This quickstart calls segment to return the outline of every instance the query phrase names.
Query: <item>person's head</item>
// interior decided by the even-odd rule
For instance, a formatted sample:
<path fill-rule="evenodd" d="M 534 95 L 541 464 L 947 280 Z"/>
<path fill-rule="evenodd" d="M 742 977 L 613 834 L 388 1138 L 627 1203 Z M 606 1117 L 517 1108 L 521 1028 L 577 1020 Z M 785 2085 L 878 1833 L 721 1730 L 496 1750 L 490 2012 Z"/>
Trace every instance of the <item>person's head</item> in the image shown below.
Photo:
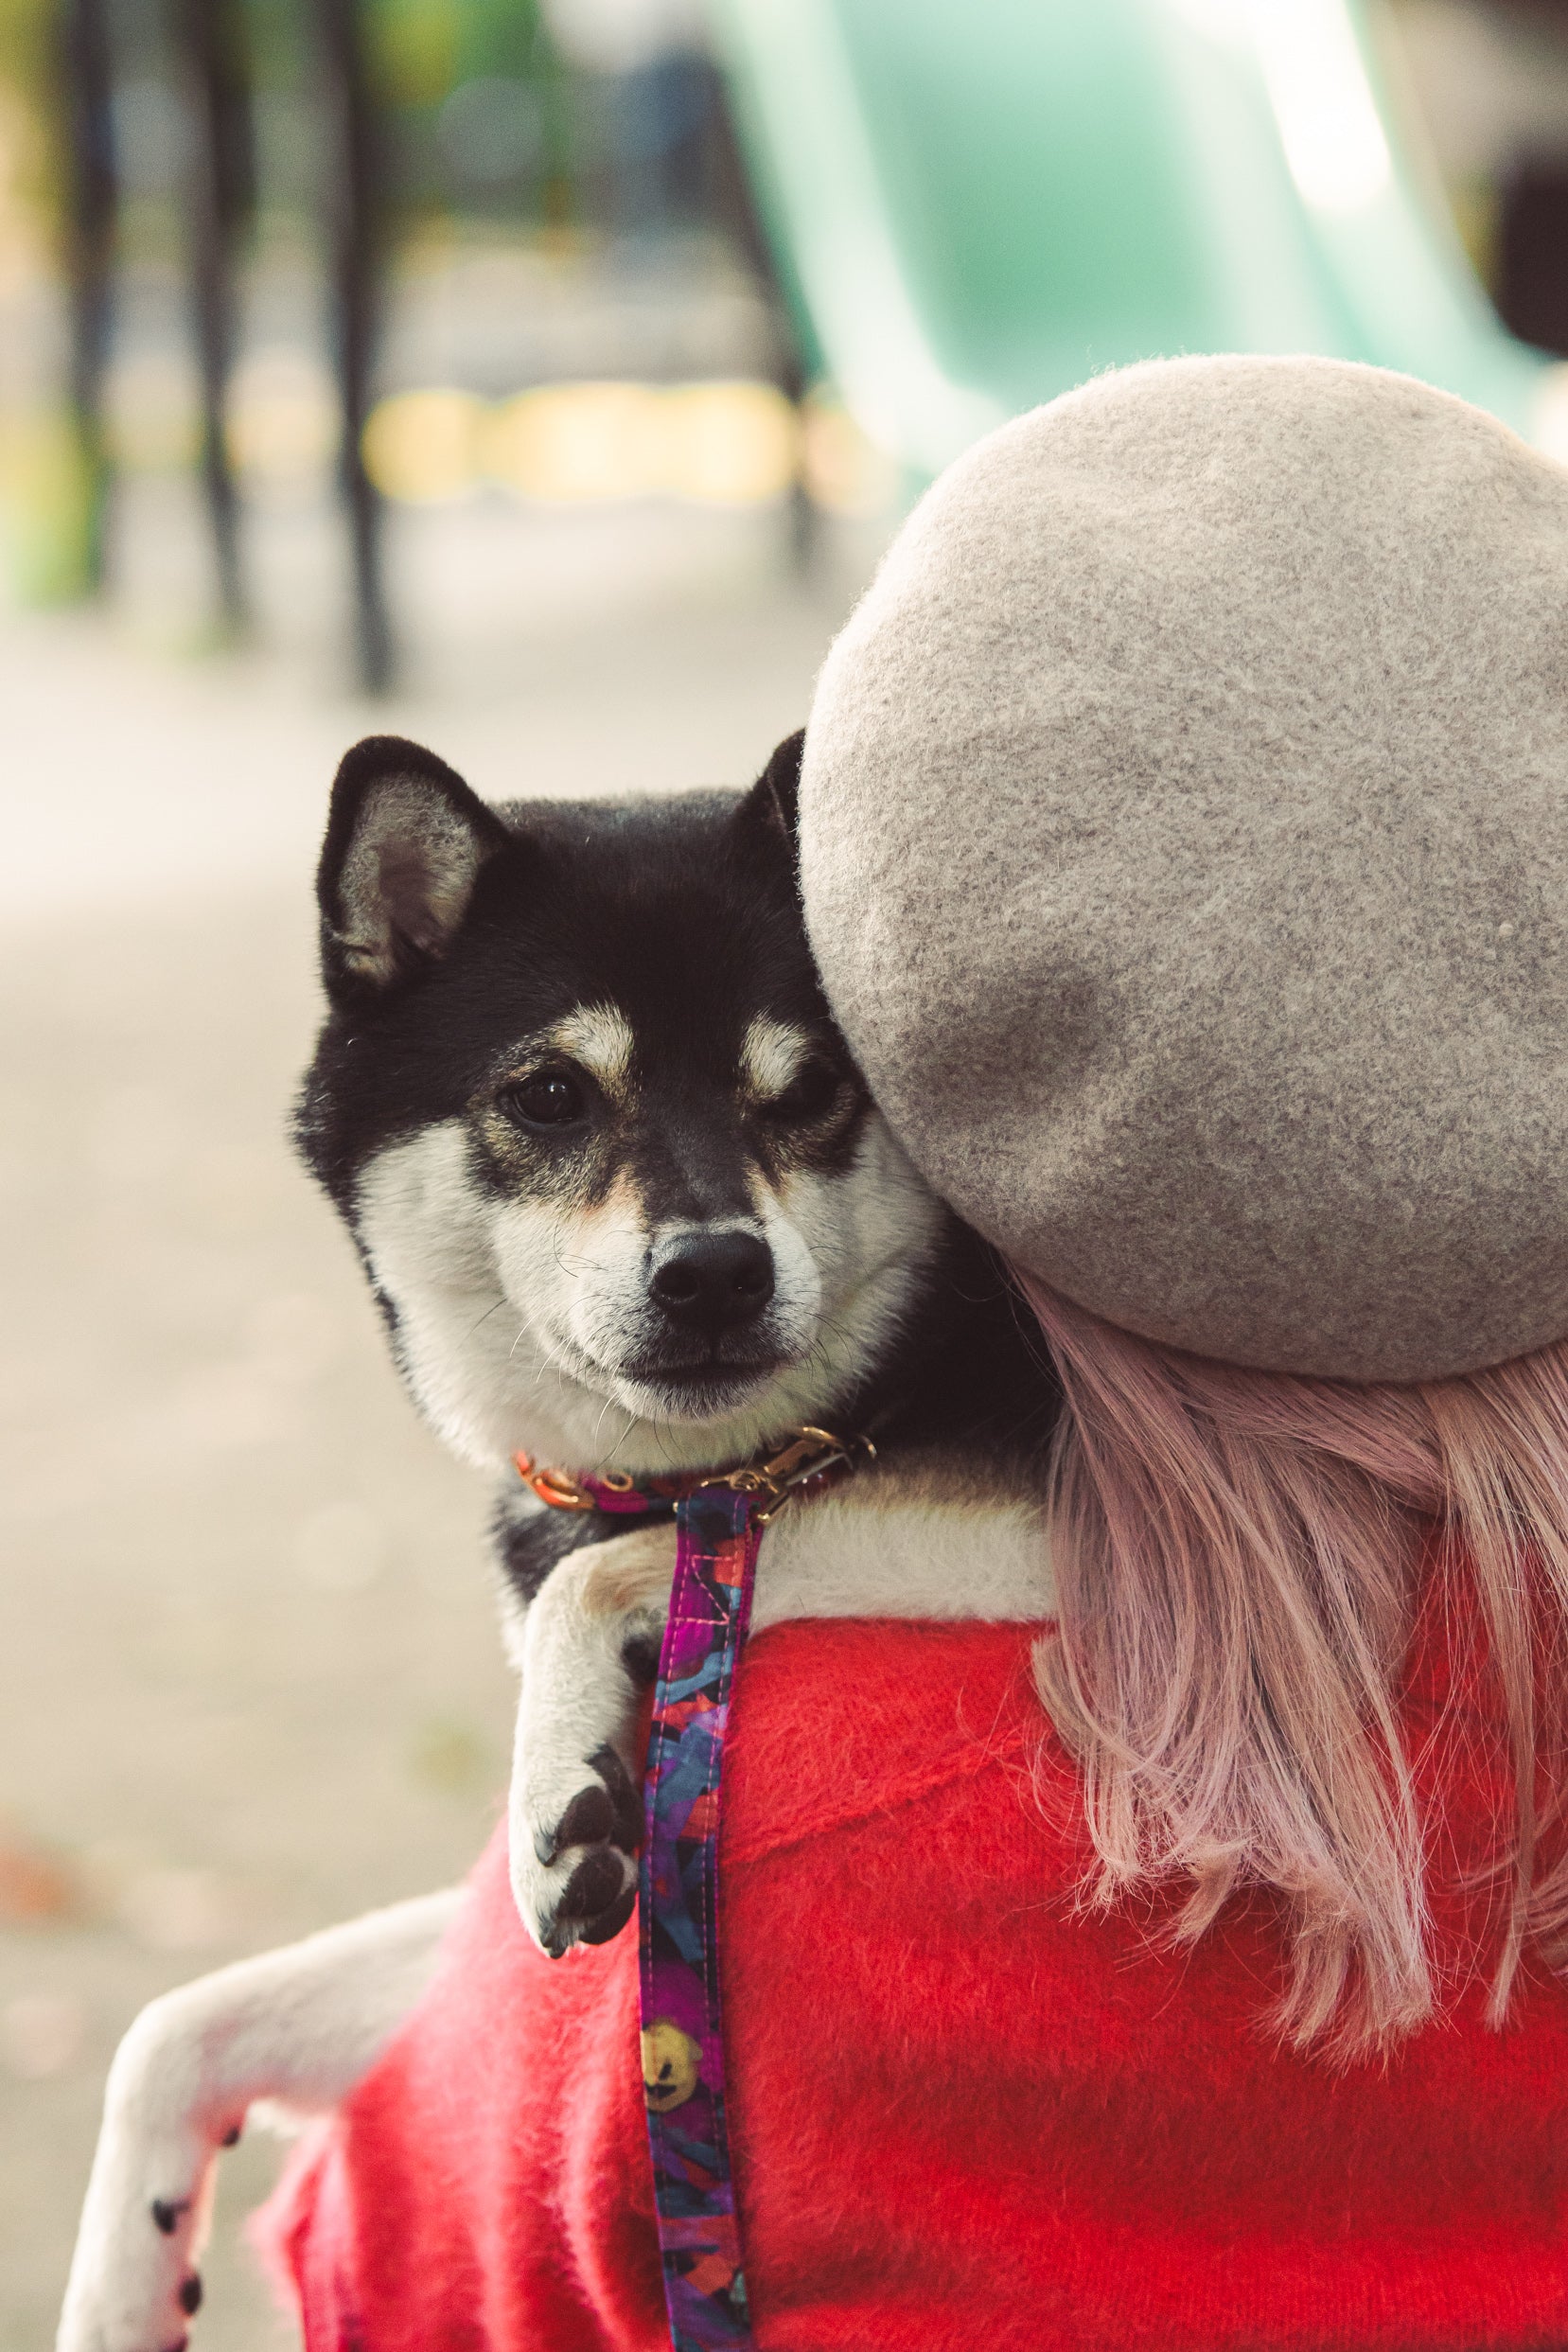
<path fill-rule="evenodd" d="M 1492 2015 L 1500 2019 L 1524 1946 L 1552 1954 L 1568 1915 L 1561 1811 L 1568 1606 L 1568 478 L 1475 410 L 1403 379 L 1328 362 L 1164 363 L 1101 380 L 980 443 L 923 502 L 827 663 L 808 729 L 802 800 L 802 889 L 830 1001 L 893 1128 L 924 1174 L 1013 1261 L 1045 1328 L 1069 1403 L 1055 1458 L 1053 1534 L 1061 1614 L 1037 1656 L 1041 1695 L 1081 1766 L 1103 1892 L 1185 1880 L 1189 1934 L 1249 1883 L 1278 1890 L 1295 1939 L 1287 2029 L 1349 2051 L 1389 2043 L 1430 2012 L 1429 1850 L 1400 1702 L 1422 1572 L 1462 1580 L 1485 1624 L 1492 1710 L 1513 1761 L 1512 1813 L 1496 1827 Z"/>

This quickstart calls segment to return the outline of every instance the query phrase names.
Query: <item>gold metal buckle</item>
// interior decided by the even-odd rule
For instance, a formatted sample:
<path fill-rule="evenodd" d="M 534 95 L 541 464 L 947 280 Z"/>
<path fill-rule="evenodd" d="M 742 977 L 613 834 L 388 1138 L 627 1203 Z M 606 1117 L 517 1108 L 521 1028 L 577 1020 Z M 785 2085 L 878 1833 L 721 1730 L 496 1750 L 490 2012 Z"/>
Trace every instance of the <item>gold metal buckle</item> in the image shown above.
<path fill-rule="evenodd" d="M 798 1489 L 835 1467 L 854 1468 L 858 1455 L 869 1461 L 876 1459 L 876 1447 L 863 1435 L 845 1440 L 825 1429 L 806 1424 L 798 1429 L 789 1444 L 763 1464 L 747 1466 L 713 1482 L 762 1498 L 762 1506 L 754 1513 L 759 1524 L 766 1525 Z"/>

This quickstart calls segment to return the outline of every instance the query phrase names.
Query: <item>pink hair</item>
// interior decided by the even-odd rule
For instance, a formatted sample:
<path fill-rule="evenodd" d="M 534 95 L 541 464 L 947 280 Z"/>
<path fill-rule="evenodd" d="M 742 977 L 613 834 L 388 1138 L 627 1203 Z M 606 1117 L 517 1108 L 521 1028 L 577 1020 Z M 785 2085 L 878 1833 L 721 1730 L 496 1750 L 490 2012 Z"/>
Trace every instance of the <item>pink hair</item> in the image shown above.
<path fill-rule="evenodd" d="M 1514 1821 L 1496 1860 L 1508 1893 L 1488 2015 L 1501 2025 L 1526 1939 L 1559 1946 L 1568 1919 L 1568 1855 L 1542 1870 L 1539 1845 L 1563 1782 L 1563 1666 L 1568 1654 L 1568 1342 L 1467 1377 L 1406 1387 L 1358 1386 L 1230 1368 L 1126 1335 L 1020 1276 L 1048 1341 L 1067 1399 L 1051 1462 L 1051 1528 L 1059 1623 L 1035 1651 L 1036 1684 L 1051 1720 L 1082 1766 L 1088 1827 L 1098 1857 L 1091 1900 L 1179 1878 L 1190 1885 L 1176 1933 L 1185 1941 L 1201 1936 L 1235 1887 L 1259 1883 L 1279 1890 L 1290 1917 L 1294 1969 L 1279 2018 L 1288 2038 L 1351 2057 L 1389 2047 L 1433 2013 L 1424 1841 L 1398 1701 L 1423 1552 L 1436 1527 L 1446 1563 L 1473 1581 L 1515 1785 Z"/>

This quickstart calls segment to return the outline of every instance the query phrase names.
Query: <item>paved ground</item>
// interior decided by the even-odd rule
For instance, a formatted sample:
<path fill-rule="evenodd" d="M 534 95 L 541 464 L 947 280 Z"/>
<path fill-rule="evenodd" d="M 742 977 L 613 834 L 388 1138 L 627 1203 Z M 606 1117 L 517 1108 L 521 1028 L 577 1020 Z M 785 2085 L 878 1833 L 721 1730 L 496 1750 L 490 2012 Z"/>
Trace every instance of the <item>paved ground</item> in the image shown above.
<path fill-rule="evenodd" d="M 460 1872 L 485 1834 L 502 1786 L 509 1708 L 479 1534 L 486 1498 L 421 1429 L 396 1386 L 344 1245 L 285 1148 L 284 1115 L 313 1021 L 308 884 L 326 779 L 338 750 L 372 723 L 425 734 L 488 792 L 599 790 L 744 778 L 802 712 L 814 668 L 868 557 L 842 546 L 809 592 L 788 578 L 776 521 L 645 515 L 529 526 L 484 510 L 401 525 L 396 574 L 415 655 L 408 695 L 390 711 L 355 708 L 335 692 L 334 541 L 318 517 L 267 526 L 268 654 L 185 659 L 145 642 L 157 595 L 139 596 L 136 627 L 78 617 L 0 623 L 0 2339 L 10 2352 L 45 2352 L 110 2053 L 128 2018 L 151 1993 L 205 1967 Z M 273 2160 L 259 2144 L 230 2160 L 198 2352 L 261 2352 L 291 2341 L 246 2269 L 236 2217 L 265 2185 Z M 134 524 L 143 577 L 188 575 L 191 544 L 150 489 Z"/>

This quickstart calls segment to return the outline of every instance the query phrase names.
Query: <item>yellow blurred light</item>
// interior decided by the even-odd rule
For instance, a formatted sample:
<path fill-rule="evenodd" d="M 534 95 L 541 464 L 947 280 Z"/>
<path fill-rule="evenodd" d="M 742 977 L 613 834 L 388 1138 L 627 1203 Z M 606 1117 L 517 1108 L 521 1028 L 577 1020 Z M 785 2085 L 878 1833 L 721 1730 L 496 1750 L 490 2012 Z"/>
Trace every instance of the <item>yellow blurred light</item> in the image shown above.
<path fill-rule="evenodd" d="M 739 380 L 664 387 L 621 381 L 590 381 L 541 386 L 489 408 L 472 396 L 449 390 L 401 394 L 380 403 L 367 425 L 363 453 L 372 479 L 388 497 L 429 503 L 460 495 L 483 476 L 531 501 L 548 504 L 604 504 L 664 495 L 713 504 L 744 506 L 776 501 L 798 477 L 802 437 L 793 406 L 775 386 Z M 837 486 L 833 498 L 847 512 L 884 504 L 882 462 L 856 455 L 844 423 L 820 428 L 825 451 L 836 432 L 842 446 L 836 462 L 824 455 L 821 469 Z"/>
<path fill-rule="evenodd" d="M 257 352 L 240 363 L 230 388 L 226 438 L 231 461 L 238 470 L 257 483 L 282 487 L 317 477 L 335 449 L 338 427 L 333 385 L 324 366 L 304 350 L 279 348 Z"/>
<path fill-rule="evenodd" d="M 752 504 L 780 497 L 795 477 L 798 432 L 790 403 L 774 388 L 764 383 L 717 381 L 670 388 L 611 382 L 554 385 L 520 396 L 497 410 L 486 429 L 484 461 L 490 476 L 525 497 L 552 504 L 617 501 L 665 493 L 711 504 Z"/>
<path fill-rule="evenodd" d="M 897 462 L 868 436 L 841 405 L 815 394 L 804 405 L 802 421 L 802 475 L 811 502 L 829 512 L 855 519 L 871 518 L 890 508 L 898 498 L 902 479 Z"/>
<path fill-rule="evenodd" d="M 710 504 L 751 504 L 775 500 L 785 493 L 796 477 L 799 460 L 799 433 L 792 404 L 775 387 L 760 382 L 734 381 L 697 384 L 666 395 L 665 487 L 677 495 Z"/>
<path fill-rule="evenodd" d="M 367 420 L 361 448 L 366 470 L 376 487 L 389 498 L 407 503 L 432 504 L 460 498 L 475 486 L 479 474 L 481 441 L 486 419 L 485 404 L 476 397 L 452 388 L 393 395 L 378 404 Z"/>
<path fill-rule="evenodd" d="M 664 396 L 647 387 L 627 383 L 585 383 L 546 386 L 502 403 L 488 421 L 484 445 L 484 466 L 493 478 L 523 496 L 550 504 L 624 500 L 649 494 L 664 486 Z"/>

